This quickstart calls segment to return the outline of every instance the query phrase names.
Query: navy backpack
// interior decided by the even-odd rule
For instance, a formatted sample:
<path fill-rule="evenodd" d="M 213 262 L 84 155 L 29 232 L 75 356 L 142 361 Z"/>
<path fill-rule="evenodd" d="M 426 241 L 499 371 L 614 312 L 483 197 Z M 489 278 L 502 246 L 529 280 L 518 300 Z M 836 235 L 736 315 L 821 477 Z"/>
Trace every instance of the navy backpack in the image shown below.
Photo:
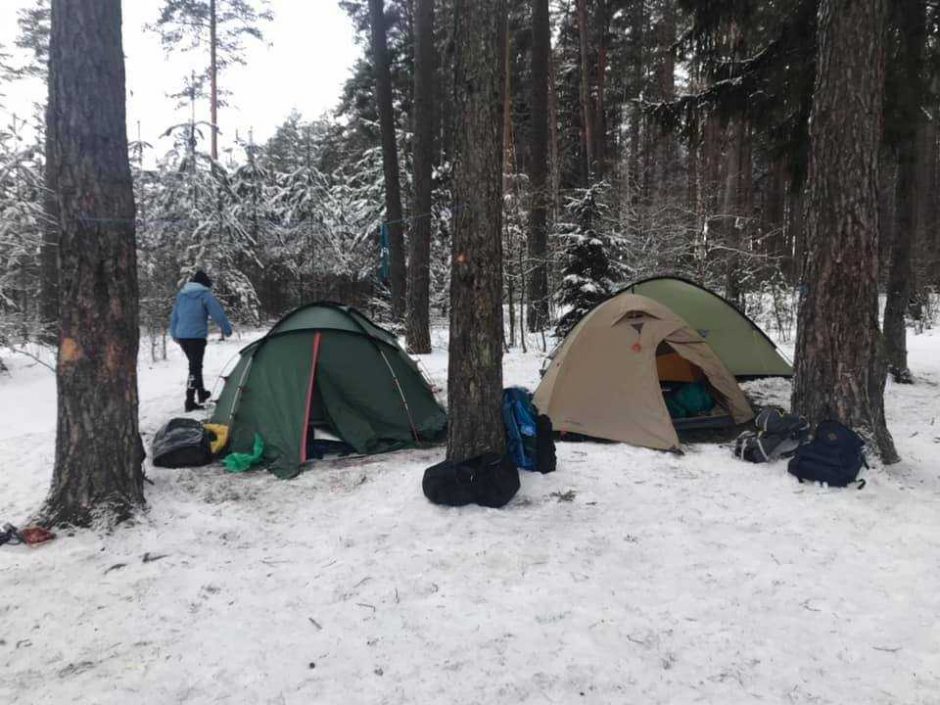
<path fill-rule="evenodd" d="M 837 421 L 821 421 L 816 428 L 813 439 L 809 443 L 798 447 L 788 466 L 788 472 L 802 481 L 821 482 L 833 487 L 845 487 L 856 482 L 860 490 L 865 484 L 865 480 L 856 480 L 863 465 L 868 467 L 864 454 L 865 443 L 857 433 Z"/>
<path fill-rule="evenodd" d="M 551 421 L 547 416 L 538 414 L 531 400 L 531 395 L 527 390 L 520 387 L 510 387 L 503 390 L 502 413 L 506 433 L 507 453 L 518 468 L 526 470 L 547 473 L 554 471 L 556 463 L 555 451 Z"/>

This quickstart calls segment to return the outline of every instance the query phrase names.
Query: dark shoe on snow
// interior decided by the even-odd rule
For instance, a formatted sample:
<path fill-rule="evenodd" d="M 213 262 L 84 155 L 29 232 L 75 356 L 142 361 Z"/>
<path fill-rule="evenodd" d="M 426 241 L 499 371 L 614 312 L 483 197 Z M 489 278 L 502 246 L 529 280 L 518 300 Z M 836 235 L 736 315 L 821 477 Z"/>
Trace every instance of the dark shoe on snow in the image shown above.
<path fill-rule="evenodd" d="M 8 543 L 12 545 L 19 544 L 24 542 L 23 538 L 17 528 L 11 524 L 7 523 L 0 528 L 0 545 Z"/>
<path fill-rule="evenodd" d="M 187 400 L 185 404 L 185 412 L 190 412 L 199 410 L 203 410 L 206 408 L 201 404 L 199 404 L 192 401 Z"/>
<path fill-rule="evenodd" d="M 211 396 L 211 392 L 203 389 L 197 391 L 198 403 L 203 404 L 209 400 Z"/>

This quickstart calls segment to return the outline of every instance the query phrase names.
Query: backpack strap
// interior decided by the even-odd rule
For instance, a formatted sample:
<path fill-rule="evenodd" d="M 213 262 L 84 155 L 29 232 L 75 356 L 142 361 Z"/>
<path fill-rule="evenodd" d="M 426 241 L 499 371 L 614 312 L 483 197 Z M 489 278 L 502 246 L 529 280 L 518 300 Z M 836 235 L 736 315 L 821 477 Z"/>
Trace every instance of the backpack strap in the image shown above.
<path fill-rule="evenodd" d="M 757 434 L 755 438 L 756 443 L 759 451 L 764 459 L 765 462 L 769 462 L 770 460 L 762 442 L 762 438 L 761 434 Z"/>

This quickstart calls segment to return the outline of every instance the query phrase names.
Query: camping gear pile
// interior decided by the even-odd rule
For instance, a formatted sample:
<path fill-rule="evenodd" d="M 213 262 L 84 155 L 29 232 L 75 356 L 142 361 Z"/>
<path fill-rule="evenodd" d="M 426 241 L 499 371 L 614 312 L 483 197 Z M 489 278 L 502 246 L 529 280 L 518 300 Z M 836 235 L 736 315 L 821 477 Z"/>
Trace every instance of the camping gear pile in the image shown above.
<path fill-rule="evenodd" d="M 426 469 L 422 481 L 422 489 L 425 495 L 432 503 L 448 506 L 462 506 L 473 503 L 486 507 L 497 508 L 502 507 L 510 501 L 520 488 L 519 472 L 511 457 L 494 453 L 488 453 L 462 461 L 445 460 Z"/>
<path fill-rule="evenodd" d="M 865 479 L 857 479 L 862 467 L 868 467 L 864 452 L 865 443 L 857 433 L 837 421 L 829 420 L 820 422 L 811 434 L 809 422 L 802 416 L 787 413 L 777 407 L 769 407 L 762 410 L 755 419 L 755 429 L 744 432 L 734 441 L 733 456 L 750 463 L 766 463 L 789 457 L 788 472 L 801 481 L 817 482 L 832 487 L 845 487 L 854 483 L 861 490 L 865 485 Z"/>
<path fill-rule="evenodd" d="M 506 436 L 507 453 L 500 455 L 491 452 L 462 461 L 446 460 L 426 469 L 422 483 L 423 493 L 432 503 L 449 506 L 462 506 L 473 503 L 492 508 L 502 507 L 510 501 L 520 487 L 519 469 L 547 474 L 556 470 L 556 456 L 551 421 L 547 416 L 538 413 L 532 402 L 532 395 L 522 387 L 510 387 L 503 391 L 502 413 Z"/>

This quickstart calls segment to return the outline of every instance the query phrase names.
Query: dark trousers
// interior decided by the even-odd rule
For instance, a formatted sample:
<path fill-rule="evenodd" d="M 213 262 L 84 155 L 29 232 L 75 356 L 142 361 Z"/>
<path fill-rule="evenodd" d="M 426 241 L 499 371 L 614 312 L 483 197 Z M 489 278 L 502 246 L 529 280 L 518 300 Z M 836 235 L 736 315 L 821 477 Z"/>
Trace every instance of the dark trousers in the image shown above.
<path fill-rule="evenodd" d="M 204 355 L 206 347 L 206 339 L 179 339 L 179 343 L 187 358 L 189 363 L 187 390 L 187 399 L 193 400 L 196 391 L 205 391 L 204 387 L 202 370 Z"/>

